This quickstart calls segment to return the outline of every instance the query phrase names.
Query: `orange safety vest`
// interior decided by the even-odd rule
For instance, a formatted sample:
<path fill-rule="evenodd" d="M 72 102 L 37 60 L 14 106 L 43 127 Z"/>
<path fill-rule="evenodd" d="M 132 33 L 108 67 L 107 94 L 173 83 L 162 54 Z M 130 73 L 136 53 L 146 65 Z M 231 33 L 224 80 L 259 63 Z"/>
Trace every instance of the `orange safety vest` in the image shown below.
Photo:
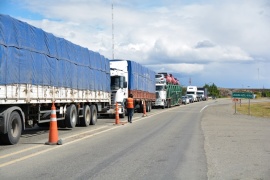
<path fill-rule="evenodd" d="M 127 99 L 127 103 L 126 107 L 129 108 L 134 108 L 133 99 L 134 98 L 129 98 Z"/>

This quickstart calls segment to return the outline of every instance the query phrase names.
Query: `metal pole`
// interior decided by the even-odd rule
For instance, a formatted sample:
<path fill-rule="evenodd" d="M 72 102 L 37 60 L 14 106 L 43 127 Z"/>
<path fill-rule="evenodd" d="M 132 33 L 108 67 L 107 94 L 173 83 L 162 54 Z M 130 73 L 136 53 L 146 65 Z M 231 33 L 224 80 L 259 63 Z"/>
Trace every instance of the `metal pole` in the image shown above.
<path fill-rule="evenodd" d="M 114 59 L 114 22 L 113 19 L 114 21 L 113 10 L 113 2 L 112 4 L 112 59 Z"/>
<path fill-rule="evenodd" d="M 250 114 L 250 98 L 249 100 L 249 116 Z"/>
<path fill-rule="evenodd" d="M 233 114 L 236 114 L 236 100 L 235 103 L 235 113 Z"/>
<path fill-rule="evenodd" d="M 240 100 L 240 108 L 241 106 L 241 98 Z"/>

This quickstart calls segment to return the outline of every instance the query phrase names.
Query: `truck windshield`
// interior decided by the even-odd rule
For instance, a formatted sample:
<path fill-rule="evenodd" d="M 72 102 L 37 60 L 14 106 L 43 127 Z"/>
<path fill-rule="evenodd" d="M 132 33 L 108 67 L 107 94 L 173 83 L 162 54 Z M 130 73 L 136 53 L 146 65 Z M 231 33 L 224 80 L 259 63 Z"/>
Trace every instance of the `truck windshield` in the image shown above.
<path fill-rule="evenodd" d="M 187 91 L 186 94 L 195 94 L 195 92 L 193 92 Z"/>
<path fill-rule="evenodd" d="M 197 92 L 197 94 L 201 95 L 205 94 L 202 92 Z"/>
<path fill-rule="evenodd" d="M 112 76 L 111 79 L 111 90 L 117 90 L 124 87 L 124 85 L 125 77 L 121 76 Z"/>
<path fill-rule="evenodd" d="M 156 86 L 156 91 L 160 91 L 165 89 L 165 86 Z"/>

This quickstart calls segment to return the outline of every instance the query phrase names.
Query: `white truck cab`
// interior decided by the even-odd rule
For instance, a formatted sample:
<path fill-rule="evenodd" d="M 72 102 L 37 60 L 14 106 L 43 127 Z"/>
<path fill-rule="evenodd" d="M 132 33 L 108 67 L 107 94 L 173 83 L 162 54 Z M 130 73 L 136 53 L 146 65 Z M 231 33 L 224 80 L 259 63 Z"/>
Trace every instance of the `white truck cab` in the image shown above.
<path fill-rule="evenodd" d="M 111 86 L 111 107 L 108 111 L 109 114 L 114 114 L 115 112 L 115 105 L 116 101 L 118 103 L 119 111 L 119 115 L 122 119 L 125 115 L 125 105 L 124 107 L 125 101 L 128 97 L 128 75 L 127 68 L 128 64 L 127 61 L 110 61 L 110 66 Z"/>
<path fill-rule="evenodd" d="M 188 95 L 192 95 L 195 103 L 196 102 L 198 101 L 197 96 L 197 86 L 187 86 L 187 89 L 186 94 Z"/>

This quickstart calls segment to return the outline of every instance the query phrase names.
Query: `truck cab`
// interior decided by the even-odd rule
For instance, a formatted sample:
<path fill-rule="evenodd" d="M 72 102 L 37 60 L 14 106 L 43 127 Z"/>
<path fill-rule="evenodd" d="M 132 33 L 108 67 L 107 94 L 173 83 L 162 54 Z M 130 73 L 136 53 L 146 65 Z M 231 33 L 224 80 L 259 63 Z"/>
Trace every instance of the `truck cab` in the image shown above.
<path fill-rule="evenodd" d="M 114 114 L 115 112 L 115 107 L 116 101 L 118 104 L 119 111 L 119 115 L 122 119 L 124 117 L 126 112 L 125 107 L 125 102 L 128 97 L 128 78 L 127 65 L 128 67 L 127 61 L 110 61 L 110 66 L 111 86 L 111 105 L 108 111 L 109 114 Z"/>
<path fill-rule="evenodd" d="M 153 106 L 158 107 L 162 107 L 163 110 L 167 105 L 167 98 L 166 83 L 157 83 L 156 86 L 156 98 L 155 105 Z"/>
<path fill-rule="evenodd" d="M 198 101 L 197 92 L 197 86 L 187 86 L 187 89 L 186 94 L 188 95 L 192 95 L 195 103 L 196 102 Z"/>

